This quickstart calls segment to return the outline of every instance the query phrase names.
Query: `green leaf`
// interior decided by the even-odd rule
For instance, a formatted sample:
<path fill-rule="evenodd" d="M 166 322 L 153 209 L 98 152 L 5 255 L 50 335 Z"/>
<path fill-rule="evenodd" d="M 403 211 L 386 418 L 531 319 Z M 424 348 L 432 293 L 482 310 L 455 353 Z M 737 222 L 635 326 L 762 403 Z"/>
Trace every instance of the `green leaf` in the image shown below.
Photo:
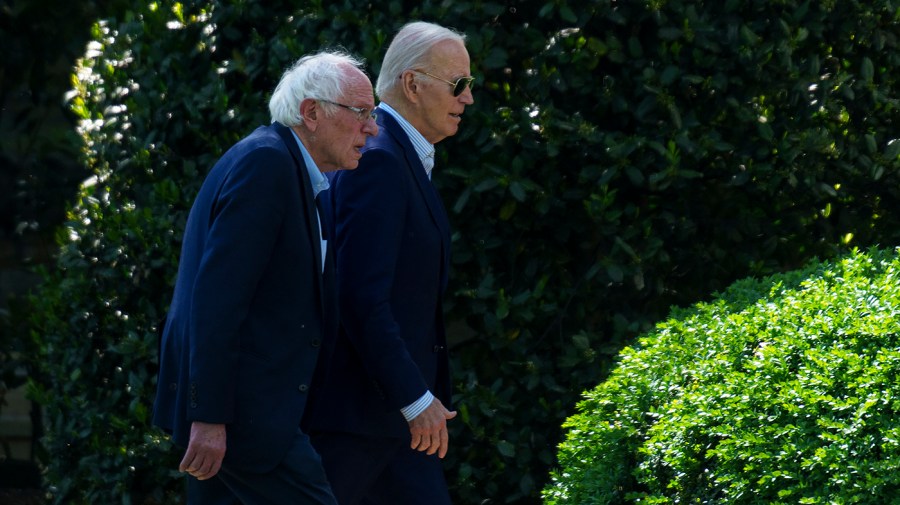
<path fill-rule="evenodd" d="M 865 82 L 871 84 L 874 78 L 874 65 L 872 61 L 869 57 L 865 57 L 862 59 L 861 70 L 861 76 Z"/>
<path fill-rule="evenodd" d="M 474 187 L 474 192 L 482 193 L 493 189 L 498 186 L 499 182 L 496 178 L 490 178 L 482 181 Z"/>
<path fill-rule="evenodd" d="M 900 156 L 900 140 L 896 139 L 892 139 L 892 140 L 888 142 L 884 152 L 884 157 L 889 160 L 893 160 Z"/>
<path fill-rule="evenodd" d="M 516 452 L 515 448 L 512 444 L 505 440 L 498 441 L 496 446 L 499 453 L 507 458 L 511 458 L 515 457 Z"/>

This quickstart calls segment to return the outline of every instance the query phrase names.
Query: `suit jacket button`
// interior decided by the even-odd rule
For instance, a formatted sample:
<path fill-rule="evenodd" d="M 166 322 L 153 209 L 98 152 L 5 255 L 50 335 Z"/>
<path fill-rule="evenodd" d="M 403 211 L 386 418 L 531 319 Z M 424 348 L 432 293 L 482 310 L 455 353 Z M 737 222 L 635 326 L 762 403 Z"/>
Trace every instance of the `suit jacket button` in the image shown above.
<path fill-rule="evenodd" d="M 318 339 L 313 339 L 311 342 L 311 346 L 315 348 L 317 348 L 321 346 L 321 341 Z"/>
<path fill-rule="evenodd" d="M 299 391 L 301 392 L 305 392 L 309 389 L 308 385 L 304 384 L 301 384 L 298 388 Z"/>
<path fill-rule="evenodd" d="M 170 383 L 169 385 L 169 389 L 173 391 L 177 390 L 177 383 Z"/>
<path fill-rule="evenodd" d="M 439 345 L 435 345 L 433 348 L 433 352 L 436 353 L 437 353 L 443 350 L 444 348 L 444 347 Z"/>

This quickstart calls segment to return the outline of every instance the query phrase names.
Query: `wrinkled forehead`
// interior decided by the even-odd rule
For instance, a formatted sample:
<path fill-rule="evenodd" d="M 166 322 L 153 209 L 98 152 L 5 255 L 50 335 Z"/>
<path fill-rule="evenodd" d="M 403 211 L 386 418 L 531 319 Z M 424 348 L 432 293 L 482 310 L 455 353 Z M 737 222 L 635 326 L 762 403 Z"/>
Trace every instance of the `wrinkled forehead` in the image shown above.
<path fill-rule="evenodd" d="M 374 107 L 374 97 L 372 84 L 368 77 L 361 71 L 355 68 L 349 68 L 344 75 L 345 83 L 343 90 L 343 96 L 339 98 L 345 103 L 349 105 L 365 107 Z"/>

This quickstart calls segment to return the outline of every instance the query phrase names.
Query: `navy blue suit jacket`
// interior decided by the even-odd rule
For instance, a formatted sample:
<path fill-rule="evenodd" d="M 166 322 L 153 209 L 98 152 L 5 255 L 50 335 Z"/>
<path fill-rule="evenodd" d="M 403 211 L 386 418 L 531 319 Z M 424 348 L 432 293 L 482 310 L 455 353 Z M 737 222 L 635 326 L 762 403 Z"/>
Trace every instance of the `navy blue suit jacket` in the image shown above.
<path fill-rule="evenodd" d="M 409 437 L 409 426 L 399 411 L 430 390 L 449 408 L 451 391 L 442 303 L 447 284 L 451 239 L 448 219 L 442 203 L 404 131 L 392 116 L 383 112 L 378 116 L 379 134 L 368 141 L 357 169 L 339 172 L 333 177 L 331 189 L 325 192 L 327 222 L 331 240 L 335 247 L 340 323 L 337 339 L 327 341 L 317 374 L 316 389 L 308 415 L 308 431 L 336 431 L 375 436 Z"/>
<path fill-rule="evenodd" d="M 153 423 L 172 434 L 177 445 L 187 447 L 192 421 L 227 424 L 225 466 L 246 471 L 264 472 L 276 467 L 291 444 L 302 419 L 324 333 L 337 323 L 325 317 L 330 290 L 322 271 L 321 247 L 312 189 L 302 155 L 290 130 L 279 123 L 259 128 L 231 148 L 210 171 L 192 207 L 185 229 L 177 280 L 161 342 L 159 376 Z"/>

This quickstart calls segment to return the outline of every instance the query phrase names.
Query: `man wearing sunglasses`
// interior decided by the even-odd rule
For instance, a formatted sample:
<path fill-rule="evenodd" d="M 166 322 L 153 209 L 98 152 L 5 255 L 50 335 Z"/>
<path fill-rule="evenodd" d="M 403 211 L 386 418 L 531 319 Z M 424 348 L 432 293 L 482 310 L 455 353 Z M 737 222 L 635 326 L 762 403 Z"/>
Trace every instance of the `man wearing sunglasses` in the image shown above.
<path fill-rule="evenodd" d="M 379 133 L 368 141 L 357 169 L 336 174 L 326 197 L 330 234 L 335 245 L 341 329 L 336 339 L 325 344 L 307 420 L 313 443 L 320 454 L 335 495 L 341 505 L 369 504 L 448 505 L 450 500 L 440 460 L 448 451 L 447 422 L 457 414 L 449 410 L 451 395 L 447 348 L 442 309 L 443 294 L 447 285 L 451 237 L 447 214 L 431 181 L 435 144 L 457 132 L 466 106 L 472 104 L 470 62 L 463 35 L 432 23 L 415 22 L 402 27 L 388 47 L 375 88 L 381 103 L 376 110 Z"/>

